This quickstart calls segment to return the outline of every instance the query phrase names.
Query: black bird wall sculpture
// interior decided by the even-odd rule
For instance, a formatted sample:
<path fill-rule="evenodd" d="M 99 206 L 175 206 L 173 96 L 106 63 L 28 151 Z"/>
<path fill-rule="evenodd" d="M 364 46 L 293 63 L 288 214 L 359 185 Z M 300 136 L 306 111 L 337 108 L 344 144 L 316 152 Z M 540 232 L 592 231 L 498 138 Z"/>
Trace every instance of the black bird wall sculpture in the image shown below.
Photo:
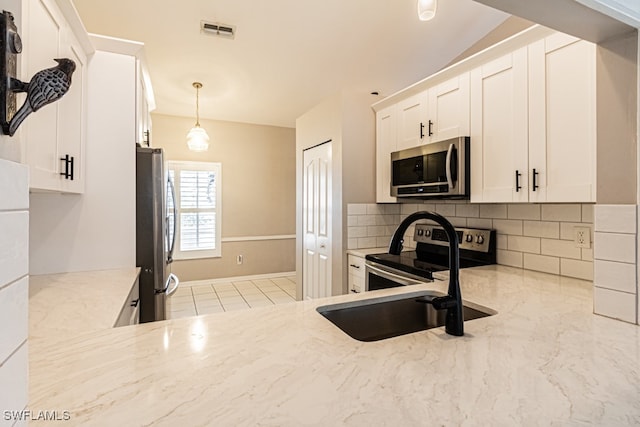
<path fill-rule="evenodd" d="M 26 118 L 30 114 L 38 110 L 44 106 L 58 100 L 67 93 L 71 85 L 72 79 L 72 75 L 76 68 L 75 62 L 67 58 L 54 59 L 58 64 L 57 66 L 39 71 L 34 75 L 29 83 L 14 81 L 13 92 L 26 92 L 27 96 L 23 104 L 10 121 L 5 132 L 12 136 L 14 135 L 20 125 Z"/>

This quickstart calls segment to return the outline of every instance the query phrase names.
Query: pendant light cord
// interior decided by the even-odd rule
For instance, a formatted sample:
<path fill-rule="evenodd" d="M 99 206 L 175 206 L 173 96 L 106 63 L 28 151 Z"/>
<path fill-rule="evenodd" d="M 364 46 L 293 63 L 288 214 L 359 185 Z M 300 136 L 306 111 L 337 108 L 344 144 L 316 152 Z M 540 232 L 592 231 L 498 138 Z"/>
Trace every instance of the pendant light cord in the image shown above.
<path fill-rule="evenodd" d="M 196 88 L 196 127 L 200 127 L 199 118 L 199 90 L 202 86 L 202 84 L 198 82 L 194 82 L 192 86 Z"/>

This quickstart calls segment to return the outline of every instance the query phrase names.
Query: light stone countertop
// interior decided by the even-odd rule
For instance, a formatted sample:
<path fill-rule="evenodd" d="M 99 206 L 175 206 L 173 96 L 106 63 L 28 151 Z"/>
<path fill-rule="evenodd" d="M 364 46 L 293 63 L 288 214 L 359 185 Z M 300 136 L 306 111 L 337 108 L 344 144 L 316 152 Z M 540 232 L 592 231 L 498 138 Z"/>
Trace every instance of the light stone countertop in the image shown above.
<path fill-rule="evenodd" d="M 367 255 L 372 254 L 387 253 L 388 251 L 388 247 L 380 247 L 378 248 L 354 249 L 350 249 L 346 251 L 348 255 L 349 254 L 350 254 L 363 258 Z"/>
<path fill-rule="evenodd" d="M 32 353 L 35 345 L 39 345 L 41 340 L 51 340 L 58 342 L 71 336 L 104 330 L 113 327 L 139 274 L 139 267 L 134 268 L 54 274 L 48 275 L 35 275 L 29 277 L 29 341 Z"/>
<path fill-rule="evenodd" d="M 451 337 L 440 328 L 369 343 L 353 340 L 316 312 L 316 306 L 426 289 L 446 290 L 447 281 L 266 307 L 103 330 L 51 344 L 30 356 L 30 410 L 70 410 L 71 420 L 63 425 L 269 426 L 336 425 L 365 426 L 413 426 L 434 425 L 459 426 L 638 425 L 640 421 L 640 327 L 592 314 L 592 283 L 502 266 L 488 266 L 461 271 L 462 298 L 496 310 L 497 315 L 465 322 L 465 337 Z"/>

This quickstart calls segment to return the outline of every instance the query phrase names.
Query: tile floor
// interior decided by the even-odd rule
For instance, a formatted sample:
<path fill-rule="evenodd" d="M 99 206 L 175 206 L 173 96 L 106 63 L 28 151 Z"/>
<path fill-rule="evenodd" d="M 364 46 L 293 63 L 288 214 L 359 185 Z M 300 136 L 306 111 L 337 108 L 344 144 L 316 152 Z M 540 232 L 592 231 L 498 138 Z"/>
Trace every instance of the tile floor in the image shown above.
<path fill-rule="evenodd" d="M 168 301 L 168 318 L 172 319 L 227 311 L 240 310 L 270 305 L 295 302 L 296 288 L 295 275 L 277 278 L 242 281 L 233 281 L 208 285 L 181 286 Z"/>

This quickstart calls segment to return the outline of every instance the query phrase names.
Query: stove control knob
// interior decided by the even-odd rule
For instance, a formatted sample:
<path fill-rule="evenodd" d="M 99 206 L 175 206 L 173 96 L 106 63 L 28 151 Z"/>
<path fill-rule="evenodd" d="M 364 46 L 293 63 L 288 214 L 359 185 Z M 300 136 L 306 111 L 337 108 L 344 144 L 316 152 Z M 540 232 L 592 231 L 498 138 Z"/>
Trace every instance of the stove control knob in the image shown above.
<path fill-rule="evenodd" d="M 420 229 L 417 230 L 417 235 L 420 236 L 422 236 L 424 234 L 424 230 Z"/>
<path fill-rule="evenodd" d="M 424 229 L 424 234 L 426 237 L 430 237 L 431 235 L 431 231 L 430 229 L 426 229 L 425 231 Z"/>
<path fill-rule="evenodd" d="M 470 243 L 473 242 L 473 235 L 469 234 L 467 234 L 465 240 L 465 241 Z"/>
<path fill-rule="evenodd" d="M 477 235 L 476 237 L 476 241 L 479 245 L 480 244 L 484 243 L 484 236 L 482 235 Z"/>

